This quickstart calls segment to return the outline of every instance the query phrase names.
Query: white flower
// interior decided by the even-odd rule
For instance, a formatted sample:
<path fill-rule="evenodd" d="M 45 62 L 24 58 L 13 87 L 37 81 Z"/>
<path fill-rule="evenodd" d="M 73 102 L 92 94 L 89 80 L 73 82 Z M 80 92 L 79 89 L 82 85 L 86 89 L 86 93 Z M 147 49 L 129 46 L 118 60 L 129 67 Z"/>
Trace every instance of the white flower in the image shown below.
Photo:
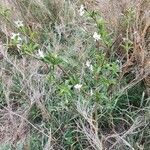
<path fill-rule="evenodd" d="M 86 30 L 88 29 L 84 26 L 80 29 L 84 32 L 88 31 Z"/>
<path fill-rule="evenodd" d="M 93 71 L 93 67 L 90 61 L 88 59 L 86 62 L 86 66 L 92 71 Z"/>
<path fill-rule="evenodd" d="M 125 43 L 128 39 L 126 38 L 122 38 Z"/>
<path fill-rule="evenodd" d="M 90 91 L 90 96 L 92 96 L 94 94 L 92 88 Z"/>
<path fill-rule="evenodd" d="M 38 56 L 42 58 L 44 58 L 44 52 L 43 51 L 39 49 L 38 52 Z"/>
<path fill-rule="evenodd" d="M 76 84 L 74 87 L 75 89 L 80 90 L 82 86 L 82 84 Z"/>
<path fill-rule="evenodd" d="M 14 22 L 17 28 L 23 27 L 24 26 L 23 21 L 17 20 L 19 21 L 16 21 Z"/>
<path fill-rule="evenodd" d="M 90 65 L 89 69 L 93 72 L 93 67 L 94 66 Z"/>
<path fill-rule="evenodd" d="M 88 59 L 86 62 L 86 66 L 89 67 L 90 67 L 91 63 Z"/>
<path fill-rule="evenodd" d="M 19 33 L 15 34 L 17 33 L 12 33 L 11 39 L 13 40 L 22 41 L 22 38 L 21 38 Z"/>
<path fill-rule="evenodd" d="M 17 48 L 20 49 L 21 49 L 22 44 L 21 46 L 21 44 L 17 44 Z"/>
<path fill-rule="evenodd" d="M 116 63 L 120 63 L 120 60 L 118 59 L 117 58 Z"/>
<path fill-rule="evenodd" d="M 79 11 L 79 15 L 82 16 L 84 15 L 85 11 L 84 5 L 81 5 Z"/>
<path fill-rule="evenodd" d="M 95 40 L 96 41 L 100 40 L 101 38 L 101 36 L 96 32 L 94 32 L 93 37 Z"/>

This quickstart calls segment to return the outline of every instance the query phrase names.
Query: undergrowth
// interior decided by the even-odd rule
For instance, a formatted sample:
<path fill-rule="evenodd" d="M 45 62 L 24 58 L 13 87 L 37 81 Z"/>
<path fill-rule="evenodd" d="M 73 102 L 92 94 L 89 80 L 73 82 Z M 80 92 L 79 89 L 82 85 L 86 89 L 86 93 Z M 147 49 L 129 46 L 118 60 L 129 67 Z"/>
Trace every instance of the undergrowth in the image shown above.
<path fill-rule="evenodd" d="M 149 123 L 150 119 L 148 86 L 145 82 L 149 74 L 149 50 L 147 45 L 148 39 L 149 17 L 149 1 L 122 0 L 122 3 L 117 1 L 93 2 L 89 0 L 85 1 L 45 0 L 31 1 L 29 0 L 15 1 L 9 2 L 0 2 L 0 33 L 1 37 L 0 46 L 0 116 L 0 150 L 48 150 L 52 149 L 57 150 L 123 150 L 148 150 L 150 146 L 149 127 Z"/>

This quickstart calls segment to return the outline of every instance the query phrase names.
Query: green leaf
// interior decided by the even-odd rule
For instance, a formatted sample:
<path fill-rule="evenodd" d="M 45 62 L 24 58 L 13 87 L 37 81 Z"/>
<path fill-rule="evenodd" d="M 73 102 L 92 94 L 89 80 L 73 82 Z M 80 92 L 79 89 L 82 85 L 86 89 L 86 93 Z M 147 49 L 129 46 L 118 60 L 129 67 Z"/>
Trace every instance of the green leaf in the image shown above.
<path fill-rule="evenodd" d="M 57 65 L 61 63 L 62 63 L 62 59 L 56 55 L 55 55 L 51 53 L 48 54 L 43 58 L 42 59 L 44 62 L 49 63 L 53 65 Z"/>

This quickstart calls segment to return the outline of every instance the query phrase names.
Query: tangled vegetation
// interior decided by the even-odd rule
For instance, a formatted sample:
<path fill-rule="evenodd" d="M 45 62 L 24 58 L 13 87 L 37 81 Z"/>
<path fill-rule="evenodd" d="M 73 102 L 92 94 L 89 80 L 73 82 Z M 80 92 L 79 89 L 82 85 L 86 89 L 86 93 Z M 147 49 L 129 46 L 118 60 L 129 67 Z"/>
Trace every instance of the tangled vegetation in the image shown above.
<path fill-rule="evenodd" d="M 149 150 L 150 144 L 150 44 L 150 0 L 98 0 L 96 1 L 88 0 L 3 0 L 0 3 L 0 150 L 85 150 Z"/>

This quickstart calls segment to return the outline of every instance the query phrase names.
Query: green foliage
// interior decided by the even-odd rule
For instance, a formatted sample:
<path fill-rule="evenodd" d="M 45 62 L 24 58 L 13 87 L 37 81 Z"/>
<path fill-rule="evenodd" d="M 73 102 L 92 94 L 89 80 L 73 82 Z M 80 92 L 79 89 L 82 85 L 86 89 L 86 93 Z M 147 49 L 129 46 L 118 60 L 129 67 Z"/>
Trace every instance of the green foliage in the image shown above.
<path fill-rule="evenodd" d="M 54 66 L 55 65 L 60 65 L 58 64 L 62 63 L 62 59 L 55 54 L 49 53 L 45 55 L 44 58 L 40 59 L 46 63 L 51 64 Z"/>
<path fill-rule="evenodd" d="M 37 134 L 36 133 L 32 134 L 33 135 L 29 138 L 29 142 L 30 150 L 43 150 L 42 143 L 42 138 Z"/>
<path fill-rule="evenodd" d="M 9 17 L 10 13 L 10 10 L 2 6 L 0 6 L 0 16 L 1 16 L 5 18 Z"/>
<path fill-rule="evenodd" d="M 100 16 L 99 15 L 97 12 L 93 11 L 91 12 L 89 12 L 89 16 L 93 19 L 97 26 L 98 33 L 99 33 L 101 37 L 104 44 L 105 44 L 109 49 L 112 44 L 112 40 L 109 33 L 108 32 L 106 27 L 105 20 Z"/>
<path fill-rule="evenodd" d="M 69 81 L 67 80 L 66 79 L 65 83 L 59 86 L 60 94 L 60 95 L 65 96 L 71 96 L 72 94 L 70 93 L 72 93 L 71 89 L 71 85 L 69 85 Z"/>
<path fill-rule="evenodd" d="M 0 150 L 11 150 L 11 145 L 9 144 L 0 144 Z"/>
<path fill-rule="evenodd" d="M 22 49 L 22 53 L 29 54 L 31 54 L 37 50 L 38 46 L 38 44 L 32 42 L 27 44 L 25 43 L 24 42 L 21 48 Z"/>
<path fill-rule="evenodd" d="M 8 49 L 2 63 L 11 63 L 9 69 L 6 65 L 2 66 L 3 70 L 9 70 L 12 74 L 6 74 L 5 71 L 0 72 L 6 79 L 10 78 L 11 82 L 8 93 L 8 97 L 13 106 L 13 101 L 17 102 L 19 108 L 14 110 L 10 107 L 14 113 L 22 115 L 25 110 L 29 110 L 27 117 L 30 123 L 25 120 L 26 126 L 30 132 L 27 131 L 28 137 L 28 142 L 31 150 L 42 150 L 48 142 L 48 135 L 53 149 L 69 149 L 74 150 L 91 149 L 96 149 L 95 143 L 100 142 L 105 143 L 102 139 L 116 133 L 118 137 L 123 138 L 123 142 L 129 143 L 136 148 L 136 142 L 142 142 L 137 138 L 143 134 L 143 138 L 146 142 L 149 132 L 140 132 L 142 125 L 136 128 L 139 132 L 129 135 L 128 131 L 132 128 L 134 123 L 138 117 L 145 113 L 146 114 L 145 125 L 149 121 L 148 101 L 143 93 L 144 89 L 143 83 L 138 84 L 134 87 L 122 92 L 123 86 L 126 86 L 135 77 L 127 76 L 120 80 L 121 62 L 119 65 L 115 54 L 112 59 L 111 51 L 116 51 L 113 45 L 115 40 L 115 34 L 110 33 L 105 20 L 98 12 L 85 8 L 85 15 L 80 18 L 76 15 L 76 11 L 72 9 L 74 5 L 74 1 L 47 1 L 49 0 L 31 2 L 23 0 L 19 2 L 21 11 L 24 16 L 23 26 L 17 27 L 11 20 L 7 21 L 13 25 L 12 31 L 14 31 L 15 36 L 8 36 L 5 45 Z M 134 19 L 135 15 L 134 10 L 130 9 L 125 13 L 123 25 L 128 29 Z M 126 38 L 121 42 L 121 47 L 128 54 L 133 47 L 133 43 L 130 39 L 128 31 L 125 34 Z M 7 107 L 8 103 L 5 102 L 5 95 L 3 87 L 0 81 L 0 110 L 4 104 Z M 40 27 L 35 28 L 29 25 L 27 20 L 31 13 L 31 21 L 36 22 Z M 7 19 L 9 10 L 0 9 L 0 14 Z M 114 149 L 128 149 L 128 146 L 121 146 L 117 143 L 120 147 L 114 147 Z M 24 143 L 18 143 L 16 150 L 22 149 Z M 112 142 L 112 145 L 118 139 L 114 137 L 106 142 Z M 11 54 L 21 56 L 19 60 Z M 4 145 L 4 149 L 9 149 L 9 145 Z M 94 38 L 93 33 L 96 33 L 98 38 Z M 38 102 L 40 96 L 40 107 Z M 127 136 L 122 137 L 123 133 Z M 108 57 L 108 52 L 111 55 Z M 120 132 L 120 125 L 122 127 Z M 31 65 L 36 64 L 36 66 Z"/>
<path fill-rule="evenodd" d="M 0 104 L 2 105 L 5 104 L 5 98 L 4 91 L 1 81 L 0 82 Z M 1 106 L 0 107 L 1 109 Z"/>
<path fill-rule="evenodd" d="M 36 123 L 40 123 L 42 121 L 42 117 L 41 112 L 37 107 L 36 105 L 33 105 L 31 109 L 30 108 L 29 116 L 30 117 L 28 117 L 31 122 Z"/>

